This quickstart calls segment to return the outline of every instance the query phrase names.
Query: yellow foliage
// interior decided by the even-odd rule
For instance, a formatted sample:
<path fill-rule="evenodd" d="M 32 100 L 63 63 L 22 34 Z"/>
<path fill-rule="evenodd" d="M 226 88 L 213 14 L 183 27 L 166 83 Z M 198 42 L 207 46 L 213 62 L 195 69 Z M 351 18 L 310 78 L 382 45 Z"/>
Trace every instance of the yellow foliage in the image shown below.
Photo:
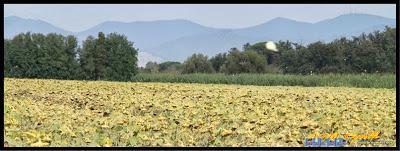
<path fill-rule="evenodd" d="M 44 143 L 39 140 L 38 142 L 31 144 L 31 147 L 48 147 L 49 145 L 49 143 Z"/>
<path fill-rule="evenodd" d="M 126 146 L 263 146 L 267 147 L 276 146 L 301 147 L 305 137 L 315 134 L 336 133 L 340 134 L 349 133 L 356 135 L 367 135 L 372 131 L 382 131 L 377 138 L 390 142 L 387 146 L 395 146 L 396 126 L 396 89 L 329 87 L 294 87 L 272 86 L 251 86 L 204 84 L 139 83 L 125 82 L 48 80 L 4 78 L 4 95 L 5 139 L 12 140 L 6 143 L 10 146 L 36 146 L 40 147 L 53 146 L 101 146 L 110 147 L 114 145 Z M 382 144 L 375 144 L 371 146 L 382 146 Z"/>

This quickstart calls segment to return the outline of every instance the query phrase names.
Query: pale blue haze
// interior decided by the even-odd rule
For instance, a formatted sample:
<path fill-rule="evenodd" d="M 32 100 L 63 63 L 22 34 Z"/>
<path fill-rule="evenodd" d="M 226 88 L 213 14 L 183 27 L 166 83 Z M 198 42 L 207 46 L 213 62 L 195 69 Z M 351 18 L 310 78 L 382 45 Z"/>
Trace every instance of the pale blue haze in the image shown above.
<path fill-rule="evenodd" d="M 328 42 L 336 38 L 356 36 L 364 32 L 366 33 L 383 29 L 387 26 L 396 27 L 395 14 L 395 5 L 360 5 L 5 5 L 4 38 L 11 38 L 20 32 L 49 33 L 53 32 L 65 35 L 76 35 L 81 43 L 89 35 L 96 36 L 99 31 L 107 33 L 116 32 L 127 36 L 130 41 L 134 42 L 134 46 L 140 50 L 139 57 L 139 65 L 143 66 L 149 61 L 182 61 L 193 53 L 203 53 L 210 56 L 220 52 L 226 52 L 233 47 L 241 48 L 246 42 L 252 44 L 257 42 L 287 40 L 304 44 L 319 41 Z"/>
<path fill-rule="evenodd" d="M 54 25 L 73 32 L 79 32 L 90 28 L 105 21 L 120 21 L 124 22 L 161 20 L 182 19 L 189 20 L 202 25 L 217 28 L 241 28 L 248 27 L 260 24 L 277 17 L 283 17 L 295 20 L 314 23 L 326 19 L 349 13 L 359 13 L 376 15 L 394 19 L 396 15 L 396 8 L 394 4 L 355 4 L 351 5 L 347 4 L 261 4 L 95 4 L 61 4 L 57 5 L 53 4 L 28 4 L 24 5 L 18 4 L 4 4 L 5 16 L 16 16 L 33 19 L 39 19 L 50 23 Z"/>

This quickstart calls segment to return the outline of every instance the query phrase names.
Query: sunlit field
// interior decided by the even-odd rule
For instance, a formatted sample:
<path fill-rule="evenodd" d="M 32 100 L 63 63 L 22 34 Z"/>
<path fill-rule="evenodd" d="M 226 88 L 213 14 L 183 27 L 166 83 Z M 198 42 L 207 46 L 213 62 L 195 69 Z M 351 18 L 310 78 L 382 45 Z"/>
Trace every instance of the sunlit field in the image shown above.
<path fill-rule="evenodd" d="M 366 134 L 372 131 L 380 131 L 379 138 L 391 142 L 390 144 L 374 144 L 365 146 L 395 146 L 396 136 L 396 92 L 394 88 L 310 87 L 288 86 L 253 86 L 214 84 L 152 83 L 130 82 L 47 80 L 20 79 L 5 78 L 4 85 L 5 146 L 36 146 L 40 147 L 49 146 L 260 146 L 264 147 L 279 146 L 303 147 L 305 137 L 315 132 L 324 133 L 334 132 L 345 133 Z M 345 146 L 356 146 L 356 144 L 348 144 Z"/>

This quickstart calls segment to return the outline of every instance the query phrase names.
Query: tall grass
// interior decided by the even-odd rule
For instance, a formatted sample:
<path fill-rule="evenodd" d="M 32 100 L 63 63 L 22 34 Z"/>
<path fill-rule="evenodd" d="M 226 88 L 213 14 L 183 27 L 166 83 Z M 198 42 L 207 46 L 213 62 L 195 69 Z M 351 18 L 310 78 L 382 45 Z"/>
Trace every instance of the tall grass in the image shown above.
<path fill-rule="evenodd" d="M 215 74 L 176 74 L 164 73 L 154 74 L 144 73 L 140 73 L 133 78 L 132 81 L 137 82 L 157 82 L 180 83 L 194 83 L 217 84 L 230 84 L 249 85 L 272 86 L 304 86 L 308 87 L 323 86 L 342 87 L 340 86 L 349 87 L 378 88 L 396 88 L 396 78 L 395 74 L 363 74 L 365 75 L 357 74 L 335 74 L 313 75 L 294 75 L 272 74 L 239 74 L 235 75 Z"/>

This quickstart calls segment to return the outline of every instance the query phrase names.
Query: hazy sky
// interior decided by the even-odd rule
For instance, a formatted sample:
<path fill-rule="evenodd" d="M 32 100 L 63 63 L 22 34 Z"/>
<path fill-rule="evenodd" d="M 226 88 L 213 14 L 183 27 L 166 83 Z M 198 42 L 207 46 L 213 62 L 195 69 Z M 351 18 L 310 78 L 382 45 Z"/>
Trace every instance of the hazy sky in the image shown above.
<path fill-rule="evenodd" d="M 15 15 L 23 18 L 40 19 L 67 30 L 76 32 L 84 30 L 105 21 L 121 21 L 125 22 L 179 19 L 186 19 L 206 26 L 224 28 L 237 28 L 246 27 L 263 23 L 276 17 L 283 17 L 301 21 L 314 22 L 348 13 L 361 13 L 372 14 L 391 18 L 395 18 L 396 14 L 396 9 L 395 4 L 356 4 L 352 5 L 346 4 L 325 5 L 315 4 L 295 4 L 291 5 L 287 4 L 128 4 L 106 4 L 102 5 L 98 4 L 65 4 L 61 5 L 49 4 L 45 5 L 41 4 L 28 4 L 24 5 L 18 4 L 5 4 L 5 16 Z"/>

